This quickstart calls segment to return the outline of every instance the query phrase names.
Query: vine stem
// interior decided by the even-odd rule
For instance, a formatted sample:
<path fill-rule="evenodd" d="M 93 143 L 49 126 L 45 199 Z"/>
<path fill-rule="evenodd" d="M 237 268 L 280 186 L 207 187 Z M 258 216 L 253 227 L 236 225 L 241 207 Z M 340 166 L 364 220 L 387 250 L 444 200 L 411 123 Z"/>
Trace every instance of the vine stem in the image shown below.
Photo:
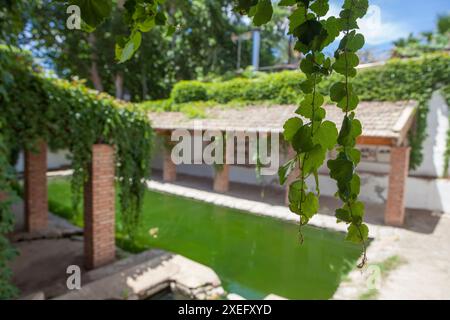
<path fill-rule="evenodd" d="M 349 100 L 350 98 L 349 91 L 348 70 L 347 42 L 344 48 L 344 54 L 346 67 L 345 80 L 346 90 L 347 102 L 346 100 L 345 116 L 348 117 L 349 107 Z M 367 261 L 367 248 L 362 231 L 361 230 L 360 226 L 355 224 L 361 239 L 363 248 L 363 256 L 362 261 L 358 264 L 358 268 L 360 268 L 360 269 L 364 267 Z M 346 203 L 349 209 L 352 220 L 353 223 L 355 221 L 353 214 L 350 203 L 347 199 Z M 345 29 L 345 36 L 348 36 L 349 32 L 349 29 Z"/>
<path fill-rule="evenodd" d="M 301 167 L 299 164 L 299 167 L 301 171 L 301 182 L 302 180 L 301 188 L 300 209 L 299 207 L 301 213 L 302 211 L 302 204 L 304 200 L 303 198 L 304 192 L 305 179 L 304 172 L 304 164 L 307 159 L 307 156 L 309 156 L 305 153 L 303 160 L 301 163 Z M 301 244 L 305 243 L 304 242 L 304 237 L 302 231 L 302 215 L 300 215 L 299 231 L 300 243 Z M 299 161 L 300 163 L 300 158 Z"/>
<path fill-rule="evenodd" d="M 359 269 L 362 269 L 365 265 L 367 261 L 367 248 L 360 226 L 357 226 L 358 232 L 362 240 L 363 252 L 363 257 L 361 262 L 357 265 Z M 352 220 L 353 222 L 354 218 L 353 213 L 349 201 L 346 202 L 346 203 L 349 209 Z"/>

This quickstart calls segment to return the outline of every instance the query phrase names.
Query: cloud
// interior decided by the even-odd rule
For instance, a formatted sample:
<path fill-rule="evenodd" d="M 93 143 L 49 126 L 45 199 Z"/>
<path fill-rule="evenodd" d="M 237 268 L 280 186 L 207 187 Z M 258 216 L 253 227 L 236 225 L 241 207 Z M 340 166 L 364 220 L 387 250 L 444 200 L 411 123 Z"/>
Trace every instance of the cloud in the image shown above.
<path fill-rule="evenodd" d="M 368 45 L 378 45 L 392 42 L 400 38 L 408 36 L 409 32 L 409 29 L 404 23 L 388 21 L 383 20 L 381 7 L 374 5 L 370 5 L 366 16 L 358 21 L 360 31 L 364 36 Z M 339 16 L 340 8 L 333 3 L 330 7 L 329 15 Z"/>

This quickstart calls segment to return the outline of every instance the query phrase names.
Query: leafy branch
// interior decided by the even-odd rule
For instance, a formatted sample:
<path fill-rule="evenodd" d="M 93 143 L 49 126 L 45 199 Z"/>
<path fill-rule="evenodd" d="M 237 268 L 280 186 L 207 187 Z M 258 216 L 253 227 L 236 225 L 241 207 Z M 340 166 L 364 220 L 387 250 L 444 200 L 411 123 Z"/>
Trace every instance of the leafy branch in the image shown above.
<path fill-rule="evenodd" d="M 289 209 L 300 216 L 300 237 L 303 242 L 301 230 L 319 210 L 320 189 L 318 175 L 318 170 L 324 163 L 328 152 L 337 147 L 338 154 L 336 159 L 328 160 L 327 165 L 330 171 L 330 175 L 337 183 L 338 190 L 337 195 L 345 205 L 336 211 L 338 222 L 349 223 L 347 240 L 362 244 L 363 250 L 363 258 L 360 267 L 366 263 L 366 242 L 368 238 L 368 227 L 363 223 L 364 207 L 363 203 L 357 200 L 360 190 L 360 179 L 354 170 L 360 160 L 360 152 L 355 148 L 357 139 L 362 132 L 360 123 L 355 117 L 354 111 L 360 102 L 349 79 L 356 76 L 356 67 L 359 62 L 356 52 L 364 46 L 364 37 L 356 32 L 358 19 L 364 16 L 368 8 L 368 0 L 345 0 L 339 17 L 324 18 L 329 10 L 329 0 L 281 0 L 278 5 L 291 7 L 290 32 L 297 40 L 295 48 L 305 56 L 300 65 L 300 69 L 307 76 L 300 86 L 304 96 L 296 112 L 298 116 L 288 119 L 284 126 L 284 137 L 296 152 L 296 156 L 280 168 L 279 177 L 282 184 L 286 183 L 288 177 L 297 166 L 301 172 L 289 186 Z M 333 71 L 344 76 L 344 82 L 340 81 L 330 87 L 330 97 L 345 114 L 339 133 L 335 123 L 325 120 L 326 111 L 323 107 L 325 98 L 317 89 L 318 84 L 332 75 Z M 270 21 L 273 10 L 271 2 L 262 0 L 240 0 L 235 9 L 251 17 L 256 25 Z M 342 32 L 344 35 L 334 56 L 334 62 L 323 54 L 323 49 L 336 40 Z M 311 176 L 315 177 L 315 188 L 310 190 L 305 181 Z"/>

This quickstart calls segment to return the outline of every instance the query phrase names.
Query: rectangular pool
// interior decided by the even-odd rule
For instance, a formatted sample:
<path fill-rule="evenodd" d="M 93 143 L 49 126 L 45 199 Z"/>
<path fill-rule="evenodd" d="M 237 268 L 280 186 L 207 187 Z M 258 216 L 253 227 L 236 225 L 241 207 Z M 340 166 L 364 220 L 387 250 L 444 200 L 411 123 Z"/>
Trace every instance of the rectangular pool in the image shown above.
<path fill-rule="evenodd" d="M 271 293 L 291 299 L 328 299 L 332 297 L 342 279 L 354 267 L 361 252 L 359 247 L 344 241 L 344 234 L 311 227 L 304 228 L 305 243 L 301 246 L 298 240 L 298 225 L 266 217 L 257 216 L 244 212 L 171 195 L 148 191 L 145 196 L 142 220 L 135 240 L 131 244 L 122 238 L 120 222 L 117 223 L 118 243 L 125 248 L 141 249 L 160 248 L 180 254 L 212 268 L 221 278 L 225 290 L 238 294 L 248 299 L 260 299 Z M 49 202 L 51 211 L 67 218 L 78 225 L 82 224 L 81 210 L 74 214 L 71 208 L 70 185 L 68 179 L 54 178 L 49 181 Z"/>

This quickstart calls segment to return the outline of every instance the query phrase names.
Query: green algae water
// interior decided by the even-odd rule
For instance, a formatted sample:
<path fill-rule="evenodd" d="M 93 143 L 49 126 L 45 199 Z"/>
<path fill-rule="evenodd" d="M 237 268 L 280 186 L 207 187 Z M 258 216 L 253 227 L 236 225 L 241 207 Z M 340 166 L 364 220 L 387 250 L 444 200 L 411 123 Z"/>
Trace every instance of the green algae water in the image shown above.
<path fill-rule="evenodd" d="M 159 248 L 180 254 L 212 268 L 220 277 L 225 290 L 238 294 L 248 299 L 260 299 L 271 293 L 291 299 L 328 299 L 332 297 L 340 282 L 355 265 L 360 253 L 360 248 L 344 241 L 342 234 L 312 227 L 304 227 L 304 245 L 299 244 L 298 227 L 294 224 L 201 202 L 170 195 L 147 191 L 145 197 L 142 219 L 134 245 L 140 248 Z M 49 182 L 49 201 L 51 211 L 68 218 L 80 226 L 82 220 L 81 213 L 71 215 L 70 184 L 65 180 L 52 178 Z M 120 224 L 118 230 L 120 240 Z"/>

